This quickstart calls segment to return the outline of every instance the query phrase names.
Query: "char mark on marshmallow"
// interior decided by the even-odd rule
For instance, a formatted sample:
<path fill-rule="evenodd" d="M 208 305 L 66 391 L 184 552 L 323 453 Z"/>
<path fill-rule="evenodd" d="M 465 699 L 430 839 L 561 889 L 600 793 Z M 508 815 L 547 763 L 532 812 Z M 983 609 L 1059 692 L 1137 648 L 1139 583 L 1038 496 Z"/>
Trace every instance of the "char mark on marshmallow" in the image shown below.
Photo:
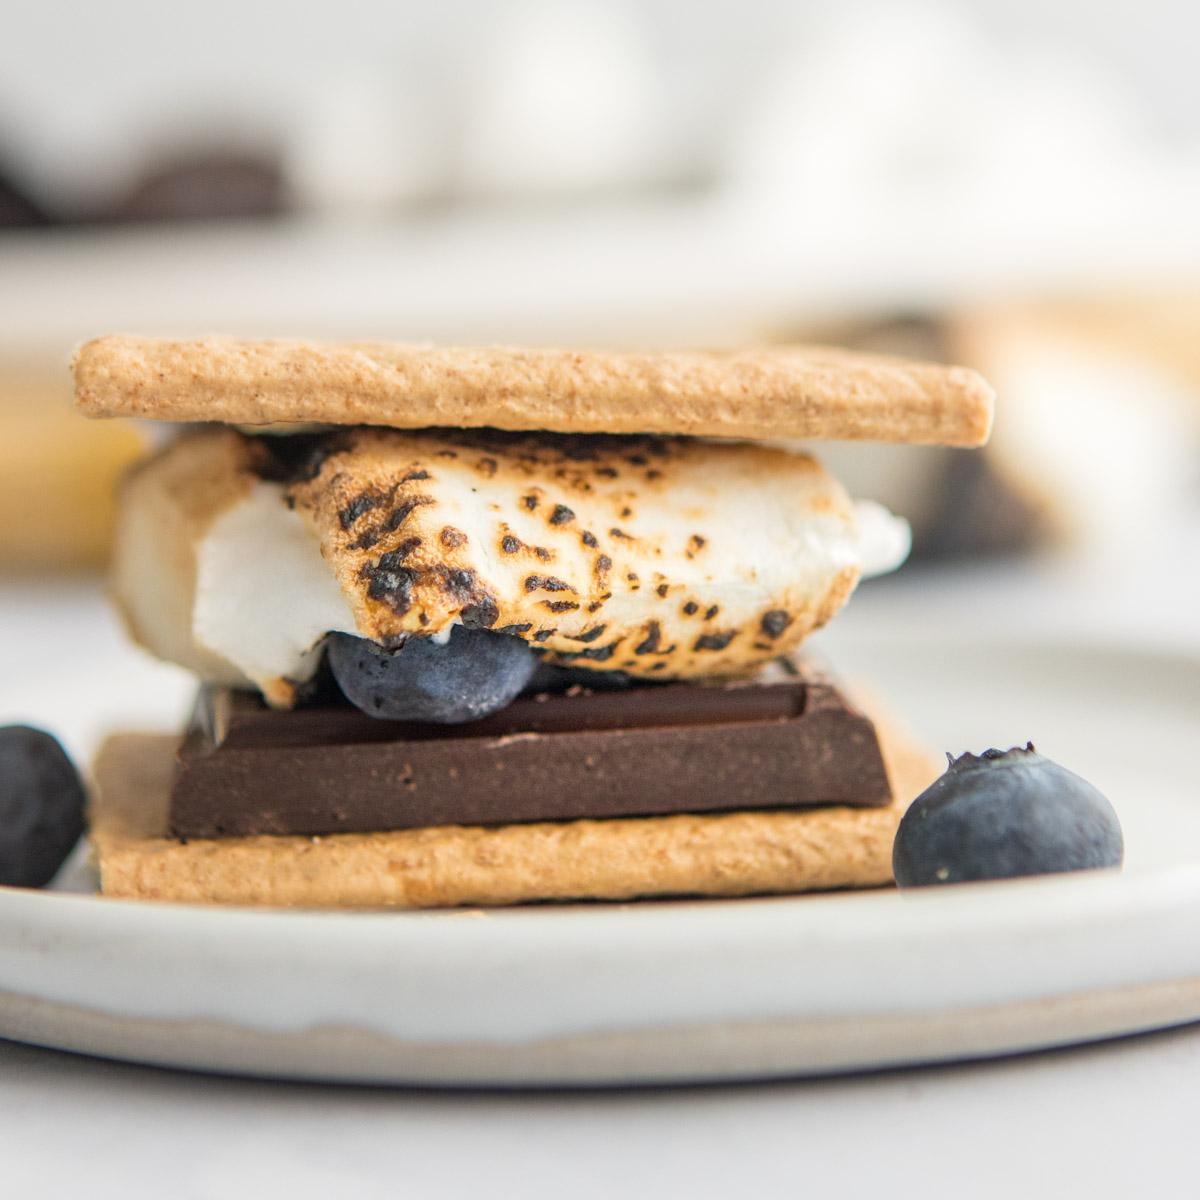
<path fill-rule="evenodd" d="M 694 645 L 695 650 L 716 651 L 724 650 L 737 635 L 735 629 L 716 634 L 705 634 L 698 637 Z"/>
<path fill-rule="evenodd" d="M 593 642 L 603 635 L 607 627 L 606 625 L 597 625 L 589 628 L 579 634 L 572 636 L 571 640 L 579 642 L 588 643 Z"/>
<path fill-rule="evenodd" d="M 775 639 L 781 636 L 791 624 L 793 620 L 792 615 L 785 610 L 776 609 L 767 612 L 761 617 L 760 627 L 762 631 L 768 638 Z"/>
<path fill-rule="evenodd" d="M 639 656 L 657 652 L 661 642 L 661 627 L 659 621 L 652 621 L 648 623 L 646 637 L 634 649 L 634 653 Z"/>
<path fill-rule="evenodd" d="M 366 491 L 359 494 L 338 512 L 339 521 L 343 529 L 348 530 L 364 515 L 390 501 L 390 495 L 377 491 Z"/>
<path fill-rule="evenodd" d="M 540 590 L 555 591 L 574 590 L 571 584 L 552 576 L 528 575 L 524 581 L 524 587 L 527 592 Z"/>
<path fill-rule="evenodd" d="M 291 435 L 284 437 L 266 437 L 254 440 L 255 455 L 254 470 L 265 481 L 287 485 L 307 483 L 317 479 L 328 459 L 350 445 L 353 435 L 348 429 L 333 432 Z"/>
<path fill-rule="evenodd" d="M 392 551 L 382 555 L 373 563 L 364 564 L 359 575 L 367 582 L 367 594 L 370 599 L 385 604 L 399 616 L 404 617 L 411 608 L 414 585 L 419 577 L 419 571 L 400 565 L 405 555 Z"/>

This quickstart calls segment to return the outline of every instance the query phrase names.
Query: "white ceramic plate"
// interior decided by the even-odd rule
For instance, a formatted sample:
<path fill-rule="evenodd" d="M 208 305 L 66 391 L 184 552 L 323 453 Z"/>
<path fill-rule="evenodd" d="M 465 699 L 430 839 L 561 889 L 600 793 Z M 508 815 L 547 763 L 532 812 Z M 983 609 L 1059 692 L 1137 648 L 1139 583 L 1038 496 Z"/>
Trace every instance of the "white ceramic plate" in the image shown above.
<path fill-rule="evenodd" d="M 168 1065 L 305 1078 L 439 1084 L 562 1084 L 706 1080 L 802 1074 L 993 1054 L 1078 1041 L 1200 1019 L 1200 800 L 1193 760 L 1200 743 L 1200 662 L 1139 651 L 975 641 L 952 635 L 933 642 L 857 641 L 836 646 L 839 666 L 872 679 L 920 734 L 952 751 L 1035 740 L 1043 751 L 1095 781 L 1117 805 L 1127 834 L 1125 871 L 939 889 L 736 901 L 573 906 L 418 914 L 320 914 L 217 910 L 102 900 L 94 896 L 0 891 L 0 1034 L 58 1047 Z"/>

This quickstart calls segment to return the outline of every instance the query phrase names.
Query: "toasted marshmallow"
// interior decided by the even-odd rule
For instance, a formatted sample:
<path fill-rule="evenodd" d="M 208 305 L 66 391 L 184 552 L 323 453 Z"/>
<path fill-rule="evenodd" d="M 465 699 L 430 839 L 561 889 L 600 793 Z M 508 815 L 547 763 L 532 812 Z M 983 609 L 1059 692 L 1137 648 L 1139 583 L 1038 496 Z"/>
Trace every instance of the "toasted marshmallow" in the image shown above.
<path fill-rule="evenodd" d="M 289 498 L 308 519 L 352 608 L 361 634 L 387 645 L 412 635 L 439 635 L 459 622 L 504 632 L 530 640 L 550 661 L 666 679 L 740 674 L 793 647 L 838 610 L 860 576 L 865 545 L 876 569 L 898 564 L 907 549 L 907 527 L 879 510 L 870 513 L 865 544 L 853 503 L 812 457 L 765 446 L 676 439 L 582 439 L 354 430 L 328 441 L 324 458 L 287 489 Z"/>
<path fill-rule="evenodd" d="M 551 662 L 623 671 L 656 679 L 743 674 L 791 648 L 838 609 L 860 576 L 898 567 L 909 549 L 908 525 L 878 505 L 854 505 L 811 457 L 766 447 L 680 441 L 503 439 L 361 430 L 334 436 L 289 483 L 263 442 L 219 429 L 191 433 L 144 468 L 127 498 L 116 573 L 117 593 L 143 643 L 219 682 L 255 683 L 274 704 L 290 704 L 295 684 L 312 677 L 325 633 L 339 630 L 393 645 L 412 635 L 445 639 L 456 624 L 477 625 L 526 639 Z"/>

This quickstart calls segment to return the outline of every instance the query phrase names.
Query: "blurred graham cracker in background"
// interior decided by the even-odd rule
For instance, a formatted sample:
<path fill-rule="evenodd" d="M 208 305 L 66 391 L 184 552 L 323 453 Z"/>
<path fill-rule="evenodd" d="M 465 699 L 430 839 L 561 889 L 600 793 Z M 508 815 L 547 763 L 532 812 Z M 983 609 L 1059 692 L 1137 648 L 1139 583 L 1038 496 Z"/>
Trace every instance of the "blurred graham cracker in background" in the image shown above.
<path fill-rule="evenodd" d="M 1200 500 L 1200 293 L 1140 293 L 1135 288 L 1121 295 L 1053 299 L 998 305 L 949 320 L 947 343 L 962 360 L 988 372 L 1004 400 L 988 462 L 1041 514 L 1045 532 L 1054 543 L 1093 549 L 1117 548 L 1173 523 Z"/>
<path fill-rule="evenodd" d="M 125 422 L 89 422 L 74 412 L 70 378 L 63 355 L 0 357 L 0 576 L 101 568 L 106 560 L 114 512 L 114 485 L 126 468 L 146 451 L 146 438 L 134 424 Z"/>
<path fill-rule="evenodd" d="M 950 313 L 920 313 L 802 332 L 861 348 L 968 365 L 992 381 L 997 393 L 996 423 L 988 447 L 969 454 L 943 447 L 821 446 L 818 452 L 855 493 L 877 499 L 909 518 L 914 528 L 914 559 L 948 560 L 1059 549 L 1098 551 L 1119 547 L 1196 507 L 1200 490 L 1200 292 L 1130 292 L 1121 295 L 1014 301 Z"/>
<path fill-rule="evenodd" d="M 1200 288 L 1148 290 L 1133 287 L 1117 292 L 1104 292 L 1088 297 L 1043 299 L 984 310 L 961 331 L 968 346 L 972 327 L 982 320 L 991 329 L 1014 339 L 1035 336 L 1057 340 L 1094 351 L 1141 360 L 1177 377 L 1190 388 L 1195 420 L 1200 421 Z"/>

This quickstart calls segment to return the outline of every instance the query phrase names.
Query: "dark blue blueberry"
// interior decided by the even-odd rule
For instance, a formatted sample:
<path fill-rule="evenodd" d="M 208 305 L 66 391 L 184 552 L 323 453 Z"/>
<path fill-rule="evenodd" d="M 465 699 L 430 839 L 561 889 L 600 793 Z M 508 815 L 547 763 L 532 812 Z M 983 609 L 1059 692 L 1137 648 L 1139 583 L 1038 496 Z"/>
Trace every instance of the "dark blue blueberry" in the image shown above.
<path fill-rule="evenodd" d="M 56 739 L 44 731 L 23 726 L 0 727 L 0 884 L 38 888 L 49 882 L 77 842 L 84 829 L 85 794 L 78 773 Z"/>
<path fill-rule="evenodd" d="M 457 625 L 446 644 L 438 644 L 427 637 L 413 637 L 398 650 L 388 650 L 369 640 L 336 633 L 328 638 L 328 663 L 343 694 L 366 714 L 385 719 L 451 724 L 474 721 L 507 706 L 526 686 L 536 666 L 536 657 L 523 639 Z"/>
<path fill-rule="evenodd" d="M 1123 858 L 1123 838 L 1117 815 L 1104 795 L 1084 779 L 1036 753 L 1031 742 L 1027 747 L 951 758 L 948 770 L 912 804 L 900 823 L 894 842 L 892 867 L 900 887 L 995 879 L 1120 866 Z"/>

